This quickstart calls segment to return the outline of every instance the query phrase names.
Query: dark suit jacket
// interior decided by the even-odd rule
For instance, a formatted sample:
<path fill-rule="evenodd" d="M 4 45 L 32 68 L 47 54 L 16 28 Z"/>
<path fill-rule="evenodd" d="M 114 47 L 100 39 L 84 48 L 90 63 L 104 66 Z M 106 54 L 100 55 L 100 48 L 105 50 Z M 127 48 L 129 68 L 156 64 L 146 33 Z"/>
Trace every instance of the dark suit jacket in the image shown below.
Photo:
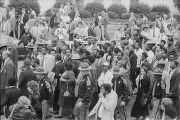
<path fill-rule="evenodd" d="M 88 36 L 91 36 L 96 37 L 95 31 L 90 27 L 89 29 L 88 27 Z"/>
<path fill-rule="evenodd" d="M 130 71 L 134 71 L 135 72 L 137 65 L 137 57 L 135 53 L 131 51 L 129 54 L 130 66 Z"/>
<path fill-rule="evenodd" d="M 171 79 L 170 80 L 170 90 L 169 88 L 170 93 L 171 93 L 176 96 L 179 96 L 180 94 L 179 86 L 180 82 L 179 78 L 180 80 L 180 70 L 176 69 L 172 75 Z"/>
<path fill-rule="evenodd" d="M 26 24 L 29 19 L 29 15 L 26 13 L 25 12 L 23 19 L 24 26 Z"/>
<path fill-rule="evenodd" d="M 21 90 L 19 88 L 13 87 L 11 88 L 10 88 L 5 91 L 3 99 L 1 101 L 1 107 L 5 107 L 3 106 L 7 105 L 6 114 L 6 116 L 9 116 L 10 113 L 9 108 L 10 106 L 16 103 L 17 103 L 18 100 L 21 95 Z"/>
<path fill-rule="evenodd" d="M 58 62 L 57 65 L 56 63 L 52 71 L 53 72 L 55 73 L 55 78 L 58 79 L 60 78 L 59 74 L 63 74 L 65 70 L 64 65 L 62 62 Z"/>
<path fill-rule="evenodd" d="M 29 94 L 27 88 L 27 83 L 32 80 L 38 81 L 37 80 L 36 75 L 31 68 L 28 68 L 26 69 L 20 73 L 19 81 L 19 85 L 18 86 L 21 90 L 22 91 L 22 95 L 27 96 L 27 98 Z"/>
<path fill-rule="evenodd" d="M 9 86 L 8 83 L 8 79 L 15 76 L 15 67 L 12 60 L 10 59 L 9 59 L 6 64 L 5 64 L 1 73 L 0 74 L 0 84 L 1 88 L 0 89 L 5 89 L 5 86 Z"/>
<path fill-rule="evenodd" d="M 13 87 L 11 88 L 10 88 L 5 91 L 3 100 L 1 100 L 1 107 L 5 106 L 6 104 L 9 108 L 9 106 L 15 104 L 18 100 L 21 95 L 21 90 L 19 88 Z"/>

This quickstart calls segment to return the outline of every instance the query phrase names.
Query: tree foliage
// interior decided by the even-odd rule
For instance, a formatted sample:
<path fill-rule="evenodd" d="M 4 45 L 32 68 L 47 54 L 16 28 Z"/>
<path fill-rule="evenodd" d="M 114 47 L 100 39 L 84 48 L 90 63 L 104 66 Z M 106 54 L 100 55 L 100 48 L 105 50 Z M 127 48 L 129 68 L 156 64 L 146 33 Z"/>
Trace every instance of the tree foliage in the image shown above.
<path fill-rule="evenodd" d="M 138 4 L 134 6 L 131 6 L 130 11 L 131 12 L 138 14 L 146 14 L 150 12 L 151 12 L 151 10 L 149 6 L 144 4 Z"/>
<path fill-rule="evenodd" d="M 103 11 L 105 9 L 103 4 L 95 2 L 91 2 L 93 3 L 88 3 L 85 8 L 86 10 L 90 11 L 93 16 L 95 12 L 96 13 Z"/>
<path fill-rule="evenodd" d="M 34 10 L 36 13 L 37 14 L 41 13 L 40 12 L 40 7 L 38 1 L 39 0 L 10 0 L 9 3 L 9 7 L 14 7 L 19 14 L 21 14 L 22 7 L 23 8 L 30 9 L 30 8 Z"/>
<path fill-rule="evenodd" d="M 60 8 L 60 5 L 63 4 L 67 4 L 67 2 L 73 3 L 72 2 L 74 1 L 72 0 L 56 0 L 55 4 L 54 5 L 55 8 Z"/>
<path fill-rule="evenodd" d="M 153 7 L 152 8 L 152 12 L 163 14 L 164 13 L 165 14 L 169 14 L 170 13 L 170 9 L 166 6 L 162 5 L 158 5 Z"/>
<path fill-rule="evenodd" d="M 112 11 L 114 13 L 118 14 L 120 18 L 122 15 L 122 14 L 127 13 L 127 9 L 122 5 L 114 4 L 115 5 L 111 5 L 108 9 L 108 11 Z"/>

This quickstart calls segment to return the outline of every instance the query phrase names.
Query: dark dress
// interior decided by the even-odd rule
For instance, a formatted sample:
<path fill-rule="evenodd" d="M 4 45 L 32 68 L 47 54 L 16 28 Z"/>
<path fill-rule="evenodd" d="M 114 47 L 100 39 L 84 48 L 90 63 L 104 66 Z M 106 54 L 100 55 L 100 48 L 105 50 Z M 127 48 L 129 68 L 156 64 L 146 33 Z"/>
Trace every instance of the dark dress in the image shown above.
<path fill-rule="evenodd" d="M 139 80 L 138 89 L 138 91 L 135 102 L 134 103 L 131 113 L 131 117 L 136 117 L 138 118 L 142 116 L 147 116 L 149 115 L 148 104 L 147 104 L 144 106 L 141 105 L 141 100 L 143 92 L 145 94 L 147 94 L 148 93 L 150 85 L 150 77 L 147 75 L 146 75 L 142 78 L 144 79 Z"/>

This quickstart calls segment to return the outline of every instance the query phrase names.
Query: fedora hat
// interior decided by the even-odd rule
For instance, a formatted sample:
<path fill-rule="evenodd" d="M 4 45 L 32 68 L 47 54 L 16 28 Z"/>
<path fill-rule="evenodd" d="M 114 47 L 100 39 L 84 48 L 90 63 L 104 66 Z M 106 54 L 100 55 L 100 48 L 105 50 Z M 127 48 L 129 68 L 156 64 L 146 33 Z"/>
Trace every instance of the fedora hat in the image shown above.
<path fill-rule="evenodd" d="M 116 74 L 116 75 L 121 73 L 120 70 L 121 69 L 117 66 L 115 66 L 112 71 L 112 74 Z"/>
<path fill-rule="evenodd" d="M 84 62 L 85 63 L 82 63 L 78 69 L 82 71 L 84 70 L 88 70 L 92 69 L 91 65 L 90 67 L 88 63 Z"/>
<path fill-rule="evenodd" d="M 165 61 L 161 59 L 161 61 L 160 59 L 157 63 L 157 65 L 165 65 L 167 63 Z"/>
<path fill-rule="evenodd" d="M 43 69 L 45 68 L 39 67 L 38 66 L 34 72 L 36 74 L 47 74 L 47 72 Z"/>
<path fill-rule="evenodd" d="M 162 75 L 163 73 L 163 71 L 159 68 L 157 68 L 153 70 L 152 74 L 155 75 Z"/>
<path fill-rule="evenodd" d="M 28 45 L 24 47 L 34 49 L 36 47 L 32 44 L 28 44 Z"/>
<path fill-rule="evenodd" d="M 72 54 L 72 58 L 70 59 L 75 60 L 79 60 L 81 58 L 79 54 Z"/>

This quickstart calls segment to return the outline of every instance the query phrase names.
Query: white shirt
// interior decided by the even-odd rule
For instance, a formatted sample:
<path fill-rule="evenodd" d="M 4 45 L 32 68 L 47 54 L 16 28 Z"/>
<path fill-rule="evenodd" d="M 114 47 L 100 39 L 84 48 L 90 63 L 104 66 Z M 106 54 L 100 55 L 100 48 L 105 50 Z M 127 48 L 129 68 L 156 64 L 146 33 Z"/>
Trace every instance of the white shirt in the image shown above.
<path fill-rule="evenodd" d="M 135 48 L 134 53 L 136 54 L 137 58 L 137 67 L 140 67 L 141 65 L 140 61 L 141 61 L 143 51 L 140 47 L 137 51 Z"/>
<path fill-rule="evenodd" d="M 151 64 L 154 57 L 154 54 L 151 50 L 147 52 L 148 56 L 147 61 Z"/>
<path fill-rule="evenodd" d="M 150 38 L 153 39 L 158 39 L 160 35 L 160 29 L 156 27 L 151 29 L 150 30 Z"/>
<path fill-rule="evenodd" d="M 170 83 L 170 75 L 168 71 L 166 70 L 164 70 L 162 76 L 162 80 L 165 82 L 166 86 L 166 93 L 169 93 Z"/>
<path fill-rule="evenodd" d="M 98 117 L 102 118 L 100 119 L 103 120 L 114 120 L 114 112 L 117 105 L 118 99 L 118 97 L 115 91 L 111 90 L 111 93 L 107 94 L 104 98 L 100 98 L 98 102 L 90 113 L 89 116 L 94 115 L 92 114 L 98 113 Z M 99 106 L 100 106 L 100 107 L 99 111 L 97 111 Z"/>
<path fill-rule="evenodd" d="M 99 88 L 103 83 L 107 83 L 112 85 L 112 81 L 113 77 L 114 77 L 112 73 L 108 70 L 106 73 L 102 72 L 98 80 L 98 82 Z"/>

